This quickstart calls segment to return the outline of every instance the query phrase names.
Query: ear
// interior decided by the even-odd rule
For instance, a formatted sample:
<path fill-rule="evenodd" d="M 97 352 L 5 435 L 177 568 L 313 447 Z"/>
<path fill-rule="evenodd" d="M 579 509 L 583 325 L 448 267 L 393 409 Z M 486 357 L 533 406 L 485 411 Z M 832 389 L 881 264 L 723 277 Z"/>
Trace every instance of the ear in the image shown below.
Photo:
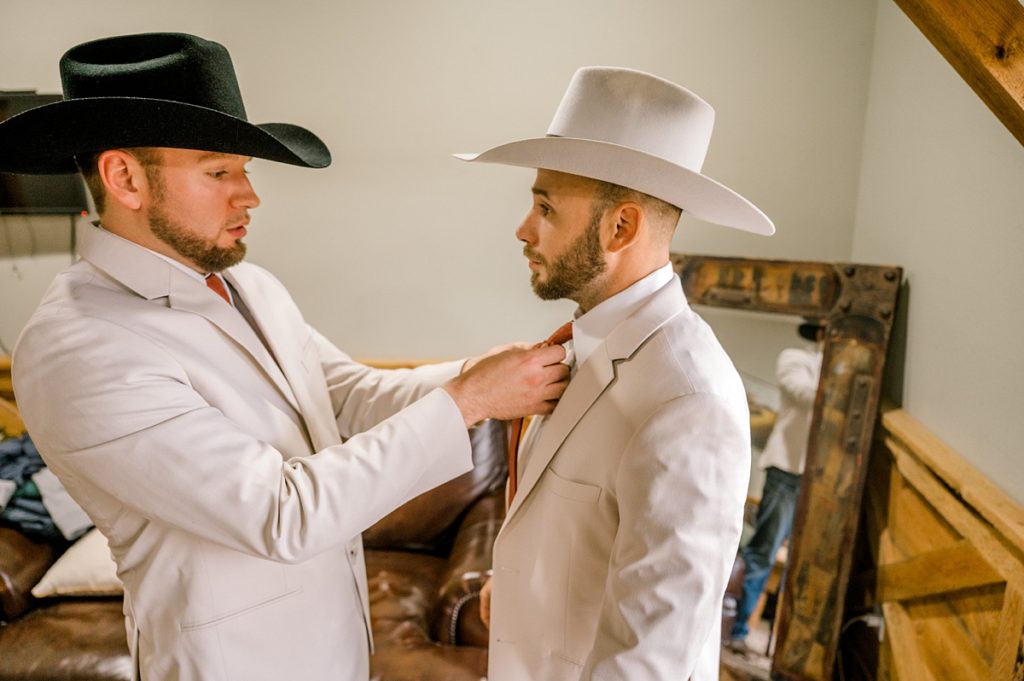
<path fill-rule="evenodd" d="M 623 251 L 638 241 L 641 231 L 645 225 L 645 212 L 641 205 L 632 201 L 626 201 L 615 207 L 611 212 L 613 222 L 611 226 L 611 236 L 606 250 L 613 253 Z"/>
<path fill-rule="evenodd" d="M 98 157 L 97 163 L 99 176 L 106 190 L 108 201 L 112 200 L 131 210 L 140 210 L 149 191 L 145 170 L 135 157 L 123 150 L 107 150 Z"/>

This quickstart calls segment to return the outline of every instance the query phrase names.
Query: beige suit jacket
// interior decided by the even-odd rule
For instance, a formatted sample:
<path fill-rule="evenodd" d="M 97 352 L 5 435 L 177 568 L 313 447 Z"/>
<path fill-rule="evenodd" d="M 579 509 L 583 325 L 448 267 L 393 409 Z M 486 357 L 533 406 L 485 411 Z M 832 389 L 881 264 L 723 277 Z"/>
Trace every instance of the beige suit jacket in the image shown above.
<path fill-rule="evenodd" d="M 495 544 L 490 659 L 490 681 L 566 681 L 579 679 L 654 681 L 716 678 L 722 597 L 740 537 L 750 462 L 749 417 L 744 390 L 735 369 L 706 324 L 688 307 L 676 276 L 615 329 L 579 368 L 552 415 L 546 419 L 521 470 L 520 486 Z"/>
<path fill-rule="evenodd" d="M 439 384 L 459 370 L 455 363 L 405 373 L 374 371 L 351 360 L 308 325 L 282 285 L 261 268 L 243 263 L 225 272 L 266 341 L 266 346 L 242 316 L 197 280 L 148 251 L 99 229 L 89 229 L 81 244 L 82 259 L 57 278 L 18 341 L 13 368 L 16 393 L 28 428 L 45 460 L 107 538 L 125 588 L 125 608 L 129 645 L 145 680 L 251 680 L 256 679 L 367 680 L 370 645 L 366 577 L 359 533 L 404 501 L 472 468 L 469 440 L 458 408 Z"/>

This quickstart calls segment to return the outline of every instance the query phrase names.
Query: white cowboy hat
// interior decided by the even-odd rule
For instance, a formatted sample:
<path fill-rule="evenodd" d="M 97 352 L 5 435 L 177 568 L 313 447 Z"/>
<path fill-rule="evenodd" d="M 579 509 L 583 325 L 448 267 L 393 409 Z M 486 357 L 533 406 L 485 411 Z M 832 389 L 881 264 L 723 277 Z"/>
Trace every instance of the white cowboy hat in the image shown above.
<path fill-rule="evenodd" d="M 584 67 L 575 72 L 545 137 L 520 140 L 501 145 L 478 154 L 455 154 L 461 160 L 549 169 L 619 184 L 665 201 L 699 219 L 763 235 L 772 235 L 776 229 L 770 219 L 746 198 L 700 172 L 709 144 L 714 122 L 714 110 L 707 102 L 683 87 L 644 72 L 624 68 Z"/>

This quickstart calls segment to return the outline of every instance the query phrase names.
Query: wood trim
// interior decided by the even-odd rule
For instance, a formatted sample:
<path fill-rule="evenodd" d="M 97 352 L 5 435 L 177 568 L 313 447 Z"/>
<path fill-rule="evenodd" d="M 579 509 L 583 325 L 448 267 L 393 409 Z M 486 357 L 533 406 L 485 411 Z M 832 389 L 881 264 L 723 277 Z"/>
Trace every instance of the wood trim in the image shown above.
<path fill-rule="evenodd" d="M 1015 0 L 896 0 L 895 2 L 1015 137 L 1024 145 L 1024 7 Z"/>

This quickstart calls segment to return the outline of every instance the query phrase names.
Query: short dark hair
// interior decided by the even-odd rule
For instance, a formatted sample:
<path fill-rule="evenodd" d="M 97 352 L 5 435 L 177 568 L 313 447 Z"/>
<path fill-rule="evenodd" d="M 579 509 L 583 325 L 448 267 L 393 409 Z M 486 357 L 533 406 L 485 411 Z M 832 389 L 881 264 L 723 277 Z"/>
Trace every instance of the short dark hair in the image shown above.
<path fill-rule="evenodd" d="M 604 181 L 596 180 L 596 187 L 595 211 L 601 213 L 625 201 L 631 201 L 642 205 L 651 220 L 652 227 L 669 241 L 681 215 L 681 209 L 665 201 L 636 190 L 620 185 Z"/>
<path fill-rule="evenodd" d="M 97 213 L 102 214 L 106 205 L 106 191 L 98 170 L 98 158 L 105 150 L 76 156 L 75 159 L 81 174 L 92 196 Z M 156 187 L 160 186 L 161 178 L 159 171 L 160 154 L 155 147 L 134 147 L 126 150 L 138 160 L 145 170 L 149 182 Z"/>

